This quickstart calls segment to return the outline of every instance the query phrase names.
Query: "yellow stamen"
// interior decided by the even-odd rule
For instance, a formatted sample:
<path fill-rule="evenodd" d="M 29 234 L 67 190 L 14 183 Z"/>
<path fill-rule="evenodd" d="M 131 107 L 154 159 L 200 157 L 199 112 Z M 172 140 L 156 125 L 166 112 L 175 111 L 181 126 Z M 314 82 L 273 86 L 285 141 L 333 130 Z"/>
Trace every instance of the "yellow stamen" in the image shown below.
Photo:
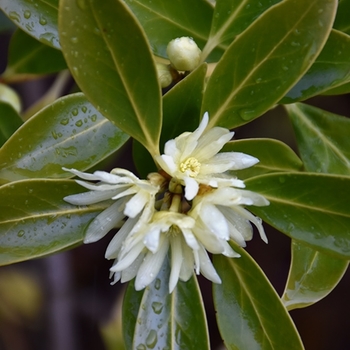
<path fill-rule="evenodd" d="M 200 171 L 201 164 L 197 159 L 193 157 L 190 157 L 180 164 L 180 168 L 181 172 L 186 173 L 184 172 L 189 171 L 189 176 L 192 177 L 196 177 Z"/>

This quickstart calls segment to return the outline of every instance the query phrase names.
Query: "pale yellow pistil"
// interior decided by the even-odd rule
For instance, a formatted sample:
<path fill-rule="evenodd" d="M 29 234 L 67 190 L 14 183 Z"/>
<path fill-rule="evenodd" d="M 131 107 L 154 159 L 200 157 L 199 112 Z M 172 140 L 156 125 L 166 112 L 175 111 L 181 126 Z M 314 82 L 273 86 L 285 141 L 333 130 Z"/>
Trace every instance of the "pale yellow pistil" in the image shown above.
<path fill-rule="evenodd" d="M 193 157 L 190 157 L 180 164 L 180 168 L 181 172 L 186 173 L 184 172 L 189 171 L 189 176 L 194 178 L 195 177 L 199 174 L 200 170 L 201 164 L 197 159 Z"/>

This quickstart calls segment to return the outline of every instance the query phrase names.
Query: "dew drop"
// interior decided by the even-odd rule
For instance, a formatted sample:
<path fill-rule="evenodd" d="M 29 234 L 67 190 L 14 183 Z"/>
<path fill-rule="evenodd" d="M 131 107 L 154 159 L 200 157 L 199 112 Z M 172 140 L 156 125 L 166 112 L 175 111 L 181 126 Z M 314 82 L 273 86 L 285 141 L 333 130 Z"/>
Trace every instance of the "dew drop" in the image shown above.
<path fill-rule="evenodd" d="M 153 302 L 151 305 L 151 306 L 153 310 L 156 314 L 160 314 L 163 308 L 163 304 L 160 302 Z"/>
<path fill-rule="evenodd" d="M 86 113 L 87 111 L 87 107 L 85 106 L 84 105 L 81 109 L 83 113 Z"/>
<path fill-rule="evenodd" d="M 281 183 L 285 183 L 286 180 L 285 177 L 281 176 L 279 178 L 279 182 Z"/>
<path fill-rule="evenodd" d="M 155 330 L 151 330 L 146 339 L 146 345 L 151 349 L 153 349 L 157 343 L 158 339 L 157 338 L 157 332 Z"/>
<path fill-rule="evenodd" d="M 60 124 L 65 125 L 67 125 L 69 122 L 69 118 L 65 118 L 61 120 L 60 123 Z"/>
<path fill-rule="evenodd" d="M 260 83 L 262 80 L 262 78 L 258 78 L 254 81 L 257 83 Z"/>
<path fill-rule="evenodd" d="M 78 121 L 74 124 L 78 127 L 81 127 L 83 125 L 83 121 L 81 120 Z"/>
<path fill-rule="evenodd" d="M 92 122 L 96 122 L 97 118 L 97 115 L 95 114 L 91 116 L 91 120 Z"/>
<path fill-rule="evenodd" d="M 282 68 L 284 71 L 288 71 L 290 69 L 286 66 L 282 66 Z"/>
<path fill-rule="evenodd" d="M 45 25 L 47 24 L 47 20 L 43 17 L 42 16 L 39 20 L 39 23 L 44 26 Z"/>
<path fill-rule="evenodd" d="M 77 116 L 78 114 L 78 109 L 76 108 L 75 107 L 72 111 L 73 116 Z"/>
<path fill-rule="evenodd" d="M 238 112 L 241 118 L 246 121 L 250 120 L 254 117 L 255 113 L 255 110 L 243 109 L 242 109 Z"/>
<path fill-rule="evenodd" d="M 54 139 L 58 139 L 58 136 L 56 132 L 54 131 L 51 132 L 51 133 Z"/>
<path fill-rule="evenodd" d="M 139 344 L 136 348 L 136 350 L 146 350 L 147 349 L 145 345 L 143 344 Z"/>
<path fill-rule="evenodd" d="M 20 16 L 17 12 L 13 11 L 9 12 L 9 18 L 14 21 L 19 22 L 20 22 L 21 17 Z"/>
<path fill-rule="evenodd" d="M 161 281 L 158 277 L 155 281 L 155 285 L 154 283 L 155 289 L 159 290 L 161 286 Z"/>
<path fill-rule="evenodd" d="M 25 231 L 24 230 L 20 230 L 17 234 L 18 237 L 23 237 L 25 233 Z"/>
<path fill-rule="evenodd" d="M 31 12 L 29 10 L 25 10 L 27 11 L 24 11 L 24 18 L 29 19 L 31 16 Z"/>
<path fill-rule="evenodd" d="M 71 37 L 70 41 L 72 41 L 70 42 L 74 44 L 78 43 L 78 38 L 76 37 Z"/>
<path fill-rule="evenodd" d="M 35 191 L 34 190 L 30 188 L 29 190 L 28 188 L 28 193 L 31 194 Z"/>

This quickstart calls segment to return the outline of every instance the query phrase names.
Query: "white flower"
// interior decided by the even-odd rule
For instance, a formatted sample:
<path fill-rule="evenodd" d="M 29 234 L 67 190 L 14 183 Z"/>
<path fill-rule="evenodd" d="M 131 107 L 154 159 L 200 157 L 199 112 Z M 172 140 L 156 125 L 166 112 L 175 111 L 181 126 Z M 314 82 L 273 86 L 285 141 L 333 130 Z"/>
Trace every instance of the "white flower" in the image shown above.
<path fill-rule="evenodd" d="M 107 249 L 106 256 L 107 259 L 116 259 L 110 270 L 114 275 L 114 283 L 120 280 L 123 282 L 128 281 L 136 276 L 135 285 L 135 290 L 141 290 L 151 283 L 156 277 L 161 268 L 168 251 L 170 250 L 171 254 L 171 270 L 169 282 L 169 294 L 173 291 L 179 279 L 183 281 L 189 280 L 195 270 L 197 274 L 201 273 L 207 278 L 216 283 L 222 283 L 214 268 L 203 245 L 197 240 L 193 233 L 196 222 L 193 218 L 184 214 L 167 211 L 160 211 L 155 213 L 149 223 L 136 227 L 138 221 L 129 219 L 110 243 Z"/>
<path fill-rule="evenodd" d="M 193 132 L 186 132 L 165 144 L 164 154 L 156 157 L 157 162 L 164 171 L 177 180 L 185 187 L 185 196 L 187 200 L 192 200 L 198 192 L 199 184 L 204 184 L 213 187 L 217 187 L 221 184 L 226 186 L 245 187 L 243 181 L 225 175 L 225 171 L 243 169 L 251 166 L 259 162 L 256 158 L 242 153 L 234 152 L 228 152 L 218 153 L 227 142 L 230 141 L 234 133 L 225 128 L 217 127 L 207 130 L 206 129 L 209 119 L 208 113 L 206 111 L 198 128 Z"/>
<path fill-rule="evenodd" d="M 268 242 L 260 220 L 243 207 L 249 205 L 264 206 L 270 203 L 262 196 L 251 191 L 240 189 L 245 187 L 243 182 L 226 174 L 228 170 L 242 169 L 256 164 L 259 160 L 248 155 L 234 152 L 218 153 L 227 141 L 231 140 L 233 133 L 219 126 L 206 131 L 209 113 L 205 113 L 199 127 L 193 132 L 186 132 L 166 143 L 164 154 L 155 158 L 161 168 L 160 172 L 169 174 L 164 177 L 158 173 L 150 173 L 147 180 L 141 180 L 129 171 L 122 169 L 115 169 L 110 173 L 100 171 L 90 174 L 71 169 L 64 169 L 85 180 L 94 182 L 75 180 L 90 191 L 68 196 L 63 199 L 74 205 L 87 205 L 106 200 L 113 203 L 95 218 L 88 227 L 84 242 L 89 243 L 97 241 L 104 236 L 113 228 L 120 228 L 107 247 L 105 258 L 115 260 L 110 270 L 114 284 L 118 281 L 125 282 L 135 278 L 135 290 L 141 290 L 154 281 L 168 255 L 170 260 L 169 293 L 173 291 L 179 280 L 186 281 L 190 279 L 194 272 L 202 275 L 215 283 L 222 282 L 211 262 L 207 252 L 233 257 L 240 257 L 231 247 L 229 242 L 234 241 L 240 246 L 245 247 L 246 241 L 251 239 L 253 231 L 251 223 L 256 226 L 262 239 Z"/>
<path fill-rule="evenodd" d="M 169 59 L 174 68 L 181 71 L 192 71 L 198 66 L 200 61 L 201 51 L 193 39 L 188 37 L 181 37 L 170 41 L 167 47 L 166 51 Z"/>
<path fill-rule="evenodd" d="M 112 229 L 119 226 L 125 216 L 135 219 L 142 211 L 141 220 L 146 222 L 152 215 L 154 210 L 155 196 L 159 189 L 158 179 L 159 174 L 155 174 L 156 181 L 141 180 L 128 170 L 116 168 L 109 173 L 102 171 L 97 171 L 92 174 L 86 173 L 73 169 L 69 169 L 63 168 L 84 180 L 99 181 L 98 183 L 94 183 L 76 180 L 76 182 L 90 191 L 65 197 L 64 200 L 71 204 L 78 205 L 88 205 L 111 199 L 115 201 L 112 205 L 99 214 L 89 226 L 85 235 L 84 243 L 92 243 L 102 238 Z"/>
<path fill-rule="evenodd" d="M 209 189 L 195 197 L 192 204 L 192 208 L 188 215 L 196 220 L 196 225 L 193 231 L 195 235 L 201 242 L 208 251 L 214 254 L 222 254 L 231 257 L 240 257 L 233 250 L 227 242 L 231 240 L 235 241 L 239 246 L 246 247 L 245 241 L 251 240 L 253 232 L 251 221 L 257 228 L 263 241 L 267 244 L 267 239 L 260 219 L 256 217 L 243 207 L 243 205 L 265 206 L 269 204 L 268 200 L 256 193 L 250 191 L 237 189 L 229 187 L 221 187 L 217 189 Z"/>

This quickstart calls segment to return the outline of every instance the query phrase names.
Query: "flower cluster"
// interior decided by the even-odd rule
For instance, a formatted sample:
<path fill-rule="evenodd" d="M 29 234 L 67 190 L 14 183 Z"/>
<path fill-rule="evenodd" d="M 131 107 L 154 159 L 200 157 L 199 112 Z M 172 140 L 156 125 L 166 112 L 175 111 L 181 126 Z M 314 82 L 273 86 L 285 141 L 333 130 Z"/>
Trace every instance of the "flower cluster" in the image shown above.
<path fill-rule="evenodd" d="M 151 173 L 146 180 L 141 180 L 129 171 L 122 169 L 115 169 L 110 173 L 98 171 L 93 174 L 89 174 L 72 169 L 65 169 L 84 180 L 99 181 L 95 183 L 78 180 L 76 181 L 90 191 L 65 197 L 66 202 L 76 205 L 87 205 L 112 199 L 112 204 L 95 218 L 88 227 L 84 242 L 89 243 L 99 240 L 113 228 L 120 228 L 109 244 L 105 255 L 107 259 L 115 259 L 111 269 L 112 283 L 128 281 L 135 278 L 135 290 L 142 290 L 155 279 L 169 253 L 171 268 L 169 284 L 169 293 L 173 291 L 179 279 L 183 281 L 189 280 L 194 271 L 217 283 L 222 283 L 207 253 L 224 255 L 230 257 L 239 257 L 228 242 L 232 240 L 243 248 L 253 235 L 252 223 L 256 226 L 262 239 L 268 242 L 260 220 L 243 207 L 248 205 L 263 206 L 270 204 L 263 196 L 244 189 L 244 182 L 227 174 L 227 170 L 237 170 L 249 167 L 259 162 L 256 158 L 242 153 L 232 152 L 219 152 L 226 143 L 231 140 L 233 133 L 224 128 L 216 127 L 207 130 L 209 115 L 205 113 L 199 127 L 193 132 L 186 132 L 165 144 L 164 154 L 155 158 L 160 168 L 159 173 Z"/>

